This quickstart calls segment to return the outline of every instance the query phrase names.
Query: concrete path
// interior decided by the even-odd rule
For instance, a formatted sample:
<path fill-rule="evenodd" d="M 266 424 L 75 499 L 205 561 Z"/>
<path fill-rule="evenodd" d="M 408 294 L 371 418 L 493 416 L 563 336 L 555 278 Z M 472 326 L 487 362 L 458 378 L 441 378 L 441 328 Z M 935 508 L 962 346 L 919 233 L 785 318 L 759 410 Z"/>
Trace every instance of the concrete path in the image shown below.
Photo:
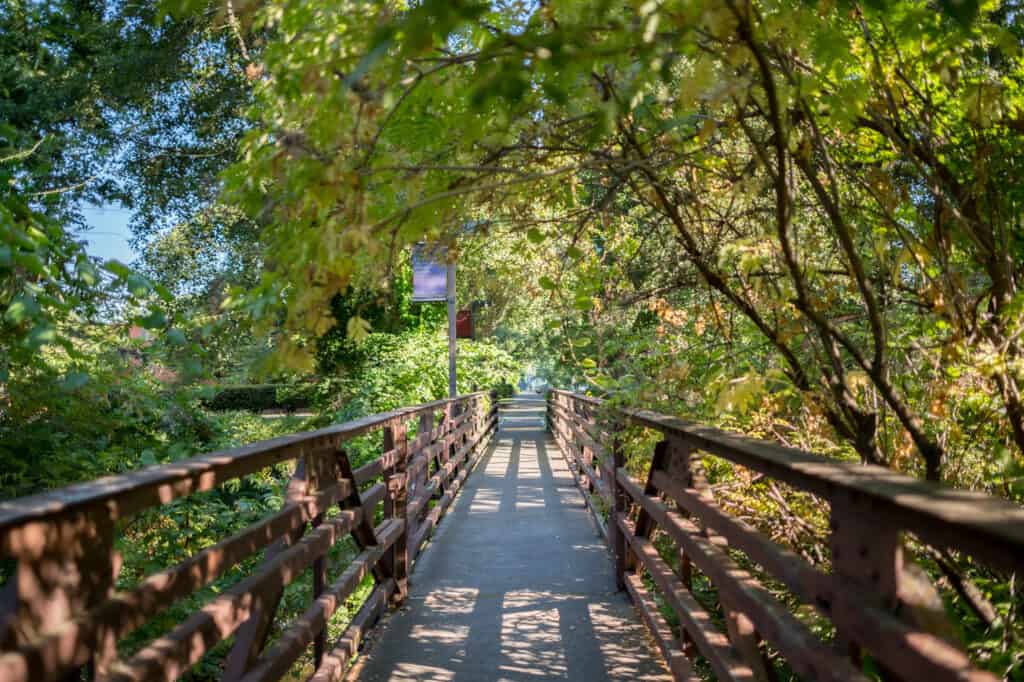
<path fill-rule="evenodd" d="M 354 668 L 352 678 L 375 682 L 387 680 L 483 681 L 502 680 L 671 680 L 626 594 L 616 591 L 612 562 L 558 449 L 544 430 L 544 401 L 535 395 L 520 395 L 501 411 L 499 430 L 494 442 L 414 567 L 408 604 L 384 622 L 368 653 Z"/>

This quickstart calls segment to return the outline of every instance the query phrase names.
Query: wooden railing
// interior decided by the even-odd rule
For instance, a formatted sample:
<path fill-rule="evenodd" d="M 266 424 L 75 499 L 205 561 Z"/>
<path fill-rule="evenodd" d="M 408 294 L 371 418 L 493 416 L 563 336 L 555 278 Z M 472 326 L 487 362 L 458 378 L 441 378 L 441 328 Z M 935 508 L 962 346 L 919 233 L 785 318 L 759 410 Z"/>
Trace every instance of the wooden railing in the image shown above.
<path fill-rule="evenodd" d="M 933 548 L 962 552 L 995 570 L 1024 576 L 1024 509 L 993 497 L 922 482 L 883 468 L 843 462 L 646 411 L 609 409 L 595 399 L 557 390 L 549 396 L 549 428 L 570 463 L 592 509 L 608 517 L 606 534 L 615 554 L 620 587 L 628 591 L 661 648 L 675 680 L 697 680 L 691 660 L 699 653 L 719 680 L 773 680 L 772 670 L 765 660 L 766 644 L 803 680 L 862 680 L 865 653 L 885 679 L 937 682 L 949 680 L 997 680 L 995 676 L 977 669 L 960 647 L 907 617 L 908 575 L 904 569 L 904 533 Z M 709 492 L 699 465 L 701 453 L 714 455 L 818 497 L 829 513 L 829 569 L 813 565 L 725 511 Z M 634 481 L 625 467 L 620 430 L 633 425 L 660 433 L 645 482 Z M 822 640 L 755 576 L 760 573 L 787 589 L 792 598 L 815 609 L 833 628 L 829 642 Z M 693 595 L 694 570 L 702 573 L 714 587 L 720 609 L 711 609 Z M 648 584 L 677 615 L 680 625 L 678 636 L 668 625 Z M 673 568 L 651 538 L 656 526 L 671 540 Z"/>
<path fill-rule="evenodd" d="M 281 678 L 312 644 L 316 682 L 341 678 L 363 635 L 389 603 L 400 603 L 406 594 L 409 569 L 421 546 L 464 482 L 494 430 L 498 416 L 483 392 L 377 415 L 307 433 L 290 435 L 0 504 L 0 552 L 17 563 L 0 599 L 0 681 L 80 680 L 84 674 L 102 680 L 175 680 L 220 641 L 235 637 L 224 664 L 223 678 L 251 682 Z M 114 589 L 120 562 L 114 543 L 121 524 L 137 513 L 214 487 L 285 461 L 297 462 L 282 510 L 120 593 Z M 119 659 L 118 642 L 181 599 L 209 585 L 233 567 L 266 548 L 261 564 L 247 577 L 221 593 L 177 626 L 131 655 Z M 301 616 L 287 624 L 271 648 L 263 650 L 285 587 L 308 569 L 312 570 L 313 602 Z M 343 635 L 328 648 L 326 623 L 366 575 L 373 573 L 375 587 Z M 382 433 L 381 457 L 353 470 L 344 448 L 346 441 L 373 432 Z M 329 583 L 325 557 L 330 547 L 351 534 L 362 552 Z M 410 423 L 416 423 L 416 436 L 408 437 Z"/>

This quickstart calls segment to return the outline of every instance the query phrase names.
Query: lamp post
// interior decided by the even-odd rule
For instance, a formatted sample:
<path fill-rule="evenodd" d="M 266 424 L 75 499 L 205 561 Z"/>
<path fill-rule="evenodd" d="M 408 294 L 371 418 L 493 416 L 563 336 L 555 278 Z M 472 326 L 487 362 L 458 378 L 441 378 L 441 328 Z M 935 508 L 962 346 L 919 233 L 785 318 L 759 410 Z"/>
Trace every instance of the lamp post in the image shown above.
<path fill-rule="evenodd" d="M 412 301 L 421 303 L 446 301 L 447 305 L 448 329 L 448 379 L 449 397 L 454 398 L 457 394 L 456 369 L 457 335 L 456 286 L 455 277 L 456 267 L 454 257 L 444 245 L 430 244 L 420 242 L 413 247 L 411 258 L 413 274 L 413 292 Z"/>
<path fill-rule="evenodd" d="M 446 269 L 446 294 L 448 325 L 448 333 L 449 397 L 453 398 L 457 396 L 456 373 L 456 358 L 457 354 L 456 333 L 456 296 L 455 263 L 449 259 Z"/>

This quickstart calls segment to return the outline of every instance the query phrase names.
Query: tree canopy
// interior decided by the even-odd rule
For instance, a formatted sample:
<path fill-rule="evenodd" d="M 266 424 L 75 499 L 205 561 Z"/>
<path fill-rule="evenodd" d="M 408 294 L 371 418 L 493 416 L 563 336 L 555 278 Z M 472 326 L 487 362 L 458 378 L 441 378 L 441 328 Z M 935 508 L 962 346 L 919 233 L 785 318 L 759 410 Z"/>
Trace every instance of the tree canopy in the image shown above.
<path fill-rule="evenodd" d="M 526 366 L 555 384 L 903 472 L 1024 501 L 1024 24 L 1015 2 L 961 0 L 548 0 L 534 1 L 254 0 L 9 0 L 0 9 L 0 453 L 18 463 L 3 486 L 12 493 L 182 456 L 257 429 L 242 417 L 218 418 L 203 407 L 221 385 L 268 383 L 313 394 L 315 424 L 443 395 L 443 310 L 410 302 L 409 247 L 422 241 L 444 243 L 459 266 L 459 305 L 474 308 L 481 338 L 463 345 L 469 368 L 460 389 L 513 383 Z M 83 205 L 116 203 L 132 211 L 137 263 L 99 262 L 84 247 Z M 1022 660 L 990 637 L 975 653 L 1019 673 Z M 61 463 L 53 479 L 37 476 L 24 452 L 29 446 Z M 145 343 L 126 339 L 130 323 L 150 330 Z M 1021 599 L 1003 591 L 999 606 L 1009 615 Z M 168 397 L 176 408 L 162 423 L 158 406 Z"/>
<path fill-rule="evenodd" d="M 266 46 L 255 96 L 258 121 L 242 141 L 240 159 L 225 175 L 227 195 L 265 223 L 259 237 L 268 255 L 261 282 L 243 301 L 252 311 L 284 310 L 284 327 L 302 335 L 322 333 L 330 299 L 357 280 L 376 287 L 402 248 L 422 238 L 467 242 L 461 227 L 469 220 L 480 226 L 474 239 L 516 239 L 537 252 L 520 276 L 568 305 L 561 325 L 640 326 L 649 311 L 661 321 L 658 343 L 692 343 L 687 324 L 714 331 L 715 342 L 756 348 L 739 361 L 746 372 L 727 378 L 719 407 L 771 383 L 816 408 L 833 431 L 867 462 L 894 463 L 938 479 L 951 459 L 978 442 L 967 423 L 977 423 L 1018 456 L 1024 444 L 1024 406 L 1020 399 L 1021 239 L 1018 210 L 1021 27 L 1012 8 L 964 3 L 753 3 L 705 2 L 487 4 L 473 3 L 272 3 L 254 12 L 256 25 L 276 36 Z M 620 345 L 634 341 L 612 331 L 615 343 L 581 353 L 594 385 L 644 391 L 653 376 L 631 372 Z M 561 341 L 584 346 L 589 334 Z"/>

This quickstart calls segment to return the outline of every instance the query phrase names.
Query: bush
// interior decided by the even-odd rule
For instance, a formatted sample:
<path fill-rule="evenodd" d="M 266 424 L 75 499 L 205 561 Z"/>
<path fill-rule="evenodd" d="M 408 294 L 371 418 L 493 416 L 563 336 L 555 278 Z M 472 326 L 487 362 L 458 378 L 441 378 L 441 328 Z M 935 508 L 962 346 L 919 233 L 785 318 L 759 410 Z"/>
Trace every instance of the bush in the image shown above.
<path fill-rule="evenodd" d="M 330 406 L 331 419 L 341 421 L 444 398 L 448 395 L 447 340 L 442 330 L 408 332 L 398 335 L 378 333 L 370 334 L 361 344 L 362 362 L 332 375 L 324 371 L 319 390 L 320 402 Z M 460 339 L 458 343 L 458 393 L 462 394 L 510 383 L 521 373 L 521 363 L 505 350 L 490 342 Z"/>
<path fill-rule="evenodd" d="M 513 397 L 516 393 L 516 387 L 511 383 L 505 381 L 494 386 L 494 389 L 497 399 L 508 399 Z"/>
<path fill-rule="evenodd" d="M 255 385 L 225 386 L 219 387 L 213 397 L 202 401 L 203 406 L 210 410 L 219 411 L 245 410 L 258 412 L 265 410 L 278 409 L 290 412 L 309 407 L 313 402 L 312 398 L 313 386 L 301 384 L 284 385 L 272 384 L 257 384 Z"/>

